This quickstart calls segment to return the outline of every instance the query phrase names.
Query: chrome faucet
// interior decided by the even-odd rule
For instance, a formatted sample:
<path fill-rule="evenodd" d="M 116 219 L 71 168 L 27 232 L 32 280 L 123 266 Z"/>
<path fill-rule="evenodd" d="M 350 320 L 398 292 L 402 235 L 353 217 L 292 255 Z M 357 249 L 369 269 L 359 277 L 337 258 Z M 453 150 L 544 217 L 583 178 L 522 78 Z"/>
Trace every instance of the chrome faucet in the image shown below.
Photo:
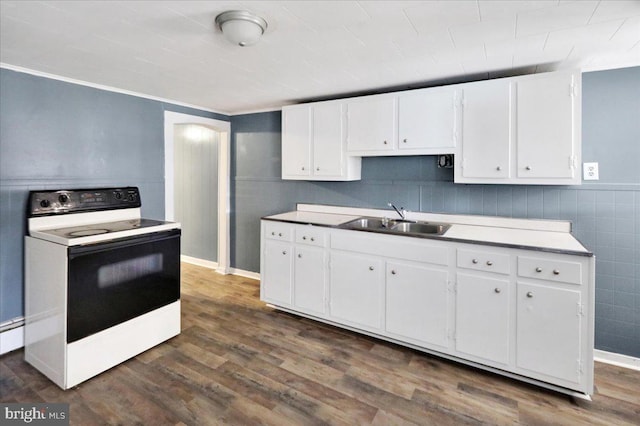
<path fill-rule="evenodd" d="M 401 218 L 403 220 L 405 220 L 405 218 L 407 211 L 402 207 L 399 209 L 393 204 L 389 202 L 388 205 L 388 206 L 393 208 L 398 214 Z"/>

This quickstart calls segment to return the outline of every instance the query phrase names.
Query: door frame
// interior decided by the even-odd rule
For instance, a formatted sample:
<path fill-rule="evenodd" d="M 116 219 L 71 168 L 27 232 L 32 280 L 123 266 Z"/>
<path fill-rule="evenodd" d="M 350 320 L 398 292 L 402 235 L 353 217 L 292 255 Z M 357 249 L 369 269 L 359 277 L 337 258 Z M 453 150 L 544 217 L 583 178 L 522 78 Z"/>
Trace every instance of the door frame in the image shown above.
<path fill-rule="evenodd" d="M 220 133 L 220 141 L 218 145 L 218 246 L 218 260 L 217 264 L 205 261 L 198 262 L 195 258 L 193 263 L 206 264 L 212 264 L 217 272 L 223 274 L 230 274 L 230 222 L 229 218 L 230 206 L 230 139 L 231 135 L 230 122 L 169 111 L 164 111 L 164 142 L 165 162 L 164 166 L 165 194 L 165 220 L 175 220 L 174 201 L 174 124 L 197 124 L 207 127 Z"/>

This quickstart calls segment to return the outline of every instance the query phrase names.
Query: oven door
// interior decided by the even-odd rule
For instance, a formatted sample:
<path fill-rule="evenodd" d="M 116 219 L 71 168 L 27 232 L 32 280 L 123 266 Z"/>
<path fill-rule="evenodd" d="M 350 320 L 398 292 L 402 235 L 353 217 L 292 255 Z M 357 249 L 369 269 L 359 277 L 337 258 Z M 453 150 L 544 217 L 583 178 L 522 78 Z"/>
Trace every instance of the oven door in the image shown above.
<path fill-rule="evenodd" d="M 180 296 L 180 229 L 166 231 L 83 246 L 70 246 L 68 252 L 67 342 L 70 343 L 179 300 Z"/>

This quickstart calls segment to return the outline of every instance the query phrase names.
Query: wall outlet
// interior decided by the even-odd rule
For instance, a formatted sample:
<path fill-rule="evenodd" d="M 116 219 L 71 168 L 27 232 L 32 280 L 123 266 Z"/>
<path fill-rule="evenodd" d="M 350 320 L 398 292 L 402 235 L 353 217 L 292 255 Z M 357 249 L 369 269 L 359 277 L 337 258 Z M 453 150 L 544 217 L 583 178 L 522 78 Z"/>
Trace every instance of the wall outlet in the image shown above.
<path fill-rule="evenodd" d="M 599 180 L 599 175 L 598 164 L 599 163 L 596 162 L 592 163 L 583 163 L 583 179 L 586 180 Z"/>

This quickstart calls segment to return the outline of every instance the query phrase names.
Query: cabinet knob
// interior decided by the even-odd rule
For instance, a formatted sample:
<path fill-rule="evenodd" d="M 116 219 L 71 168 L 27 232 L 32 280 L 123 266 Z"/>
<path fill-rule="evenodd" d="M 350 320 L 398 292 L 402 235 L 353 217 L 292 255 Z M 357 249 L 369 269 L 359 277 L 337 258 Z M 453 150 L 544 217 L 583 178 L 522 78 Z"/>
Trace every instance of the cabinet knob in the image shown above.
<path fill-rule="evenodd" d="M 369 268 L 370 271 L 373 271 L 374 269 L 373 265 L 372 267 L 371 265 Z"/>
<path fill-rule="evenodd" d="M 478 263 L 478 259 L 473 259 L 472 262 L 473 264 L 477 264 Z"/>
<path fill-rule="evenodd" d="M 406 139 L 407 138 L 403 139 L 403 143 L 407 143 L 409 141 Z"/>
<path fill-rule="evenodd" d="M 496 293 L 500 293 L 501 291 L 501 289 L 499 288 L 495 288 L 494 291 Z"/>
<path fill-rule="evenodd" d="M 305 236 L 303 236 L 302 239 L 305 240 L 308 238 Z"/>
<path fill-rule="evenodd" d="M 310 239 L 312 242 L 315 241 L 314 237 L 311 237 Z"/>
<path fill-rule="evenodd" d="M 531 292 L 527 292 L 526 296 L 528 297 L 526 298 L 533 298 L 533 293 Z"/>
<path fill-rule="evenodd" d="M 535 271 L 539 273 L 542 272 L 542 268 L 538 267 L 536 267 Z"/>
<path fill-rule="evenodd" d="M 282 237 L 282 233 L 279 233 L 278 236 Z"/>
<path fill-rule="evenodd" d="M 559 275 L 560 273 L 560 271 L 556 269 L 554 269 L 553 272 L 554 275 Z"/>
<path fill-rule="evenodd" d="M 298 258 L 302 258 L 302 254 L 298 254 L 297 256 Z"/>
<path fill-rule="evenodd" d="M 386 145 L 387 144 L 387 140 L 384 140 L 383 143 L 384 144 Z"/>
<path fill-rule="evenodd" d="M 282 254 L 285 255 L 288 253 L 286 251 L 282 251 Z"/>
<path fill-rule="evenodd" d="M 319 171 L 320 171 L 320 167 L 317 167 L 316 170 Z"/>
<path fill-rule="evenodd" d="M 275 236 L 275 232 L 271 232 L 271 235 L 274 236 Z"/>
<path fill-rule="evenodd" d="M 496 169 L 498 171 L 502 170 L 501 169 L 501 166 L 497 166 Z"/>
<path fill-rule="evenodd" d="M 493 262 L 489 260 L 489 261 L 486 262 L 486 265 L 491 266 L 493 265 Z"/>
<path fill-rule="evenodd" d="M 529 171 L 533 169 L 532 168 L 531 166 L 526 166 L 525 169 Z"/>
<path fill-rule="evenodd" d="M 391 274 L 394 275 L 396 275 L 396 271 L 395 270 L 391 270 Z"/>
<path fill-rule="evenodd" d="M 303 170 L 304 172 L 305 168 L 304 166 L 300 168 L 302 169 L 300 170 Z"/>

